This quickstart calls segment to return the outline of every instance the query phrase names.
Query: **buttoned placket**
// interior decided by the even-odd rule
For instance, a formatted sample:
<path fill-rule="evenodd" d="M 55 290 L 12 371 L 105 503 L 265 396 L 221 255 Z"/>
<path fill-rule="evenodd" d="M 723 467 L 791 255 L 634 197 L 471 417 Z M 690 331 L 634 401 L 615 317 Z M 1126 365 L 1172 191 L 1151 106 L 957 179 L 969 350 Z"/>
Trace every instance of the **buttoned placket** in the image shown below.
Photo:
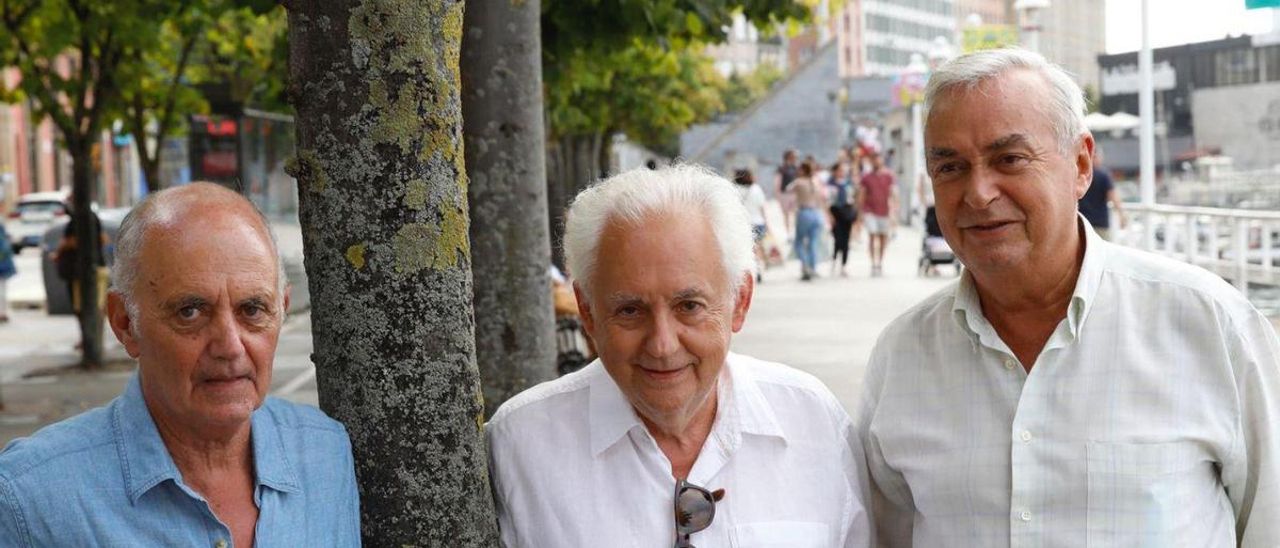
<path fill-rule="evenodd" d="M 1060 366 L 1061 349 L 1074 340 L 1068 320 L 1064 319 L 1050 336 L 1029 371 L 1020 366 L 1020 362 L 1009 354 L 1005 356 L 1004 367 L 1019 377 L 1020 391 L 1012 415 L 1010 438 L 1011 491 L 1010 496 L 1010 548 L 1040 545 L 1044 541 L 1045 521 L 1039 507 L 1045 496 L 1037 488 L 1037 482 L 1043 478 L 1041 456 L 1044 452 L 1045 432 L 1047 414 L 1042 396 L 1046 391 L 1039 388 L 1041 384 L 1052 381 L 1050 371 Z M 1010 361 L 1016 366 L 1010 368 Z"/>

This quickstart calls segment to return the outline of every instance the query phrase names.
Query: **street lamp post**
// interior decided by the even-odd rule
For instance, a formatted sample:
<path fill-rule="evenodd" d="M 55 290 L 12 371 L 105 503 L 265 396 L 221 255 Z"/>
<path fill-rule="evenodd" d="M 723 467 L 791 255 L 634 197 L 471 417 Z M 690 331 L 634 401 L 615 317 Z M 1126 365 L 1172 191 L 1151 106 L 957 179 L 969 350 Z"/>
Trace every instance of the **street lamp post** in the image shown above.
<path fill-rule="evenodd" d="M 1140 176 L 1140 201 L 1146 210 L 1143 226 L 1144 233 L 1142 243 L 1145 249 L 1150 250 L 1154 248 L 1155 238 L 1154 222 L 1155 218 L 1151 208 L 1155 203 L 1154 95 L 1153 86 L 1153 59 L 1149 36 L 1149 15 L 1148 0 L 1141 0 L 1141 49 L 1138 56 L 1140 85 L 1139 90 L 1139 109 L 1140 123 L 1139 144 Z"/>

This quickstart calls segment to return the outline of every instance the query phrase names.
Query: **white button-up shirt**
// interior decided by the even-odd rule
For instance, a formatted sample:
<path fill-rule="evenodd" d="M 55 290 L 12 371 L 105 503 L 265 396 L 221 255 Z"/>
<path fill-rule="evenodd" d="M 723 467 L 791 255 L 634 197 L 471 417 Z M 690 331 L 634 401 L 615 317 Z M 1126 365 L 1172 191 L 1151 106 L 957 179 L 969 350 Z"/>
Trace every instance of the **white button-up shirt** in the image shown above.
<path fill-rule="evenodd" d="M 652 548 L 671 546 L 675 540 L 674 489 L 670 463 L 599 360 L 579 372 L 536 386 L 505 403 L 486 426 L 491 472 L 503 545 L 510 547 L 571 548 L 575 547 Z M 851 419 L 826 387 L 811 376 L 788 367 L 730 353 L 719 377 L 717 411 L 711 432 L 686 480 L 710 490 L 725 489 L 710 528 L 692 535 L 691 542 L 699 548 L 734 547 L 861 547 L 869 544 L 870 524 L 864 508 L 865 468 Z"/>
<path fill-rule="evenodd" d="M 1273 547 L 1280 546 L 1280 379 L 1277 337 L 1270 322 L 1224 281 L 1202 269 L 1104 242 L 1085 223 L 1086 253 L 1068 310 L 1028 374 L 983 315 L 972 279 L 966 274 L 953 286 L 914 307 L 888 327 L 872 352 L 858 422 L 873 483 L 874 514 L 881 542 L 889 546 L 1028 547 Z"/>

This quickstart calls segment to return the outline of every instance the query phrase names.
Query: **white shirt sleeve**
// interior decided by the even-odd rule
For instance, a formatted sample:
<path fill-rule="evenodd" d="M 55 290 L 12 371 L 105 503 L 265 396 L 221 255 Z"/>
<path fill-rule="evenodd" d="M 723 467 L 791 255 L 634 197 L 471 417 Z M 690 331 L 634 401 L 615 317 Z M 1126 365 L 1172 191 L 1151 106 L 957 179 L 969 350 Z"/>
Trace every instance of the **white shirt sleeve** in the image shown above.
<path fill-rule="evenodd" d="M 873 543 L 880 547 L 912 547 L 914 504 L 904 477 L 886 463 L 878 441 L 871 427 L 885 379 L 884 373 L 889 365 L 884 358 L 884 336 L 877 343 L 868 362 L 859 409 L 855 421 L 858 437 L 862 444 L 867 473 L 864 483 L 873 520 Z"/>
<path fill-rule="evenodd" d="M 1280 342 L 1270 321 L 1259 313 L 1251 310 L 1243 325 L 1233 326 L 1229 333 L 1233 368 L 1235 372 L 1239 402 L 1238 435 L 1232 455 L 1223 465 L 1221 476 L 1235 513 L 1237 534 L 1241 548 L 1255 548 L 1280 546 L 1280 463 L 1280 436 L 1276 433 L 1280 420 Z"/>

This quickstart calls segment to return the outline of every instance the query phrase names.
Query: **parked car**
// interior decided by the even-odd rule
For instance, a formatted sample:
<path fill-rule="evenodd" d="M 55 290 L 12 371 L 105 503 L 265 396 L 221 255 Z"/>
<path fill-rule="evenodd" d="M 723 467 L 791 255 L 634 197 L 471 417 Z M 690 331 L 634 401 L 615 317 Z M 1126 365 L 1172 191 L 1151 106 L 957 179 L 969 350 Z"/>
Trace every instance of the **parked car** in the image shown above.
<path fill-rule="evenodd" d="M 58 220 L 65 221 L 68 210 L 66 204 L 67 192 L 39 192 L 24 195 L 19 198 L 15 208 L 5 221 L 5 228 L 10 238 L 10 243 L 15 253 L 20 253 L 24 247 L 39 247 L 42 236 Z"/>

